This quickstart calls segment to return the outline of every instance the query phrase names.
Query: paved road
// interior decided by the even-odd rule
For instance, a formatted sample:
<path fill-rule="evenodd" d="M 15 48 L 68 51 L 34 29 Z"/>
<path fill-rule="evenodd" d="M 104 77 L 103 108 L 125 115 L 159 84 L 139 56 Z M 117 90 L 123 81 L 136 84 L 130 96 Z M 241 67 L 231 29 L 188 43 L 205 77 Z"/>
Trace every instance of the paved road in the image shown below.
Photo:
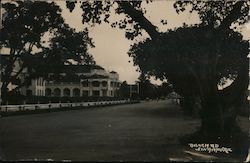
<path fill-rule="evenodd" d="M 182 115 L 179 108 L 169 101 L 160 101 L 158 102 L 144 102 L 137 104 L 124 105 L 78 110 L 29 115 L 6 117 L 0 118 L 0 158 L 7 160 L 34 159 L 42 159 L 85 161 L 158 161 L 167 161 L 171 158 L 183 154 L 177 138 L 185 134 L 192 133 L 200 124 L 198 120 L 193 120 Z"/>

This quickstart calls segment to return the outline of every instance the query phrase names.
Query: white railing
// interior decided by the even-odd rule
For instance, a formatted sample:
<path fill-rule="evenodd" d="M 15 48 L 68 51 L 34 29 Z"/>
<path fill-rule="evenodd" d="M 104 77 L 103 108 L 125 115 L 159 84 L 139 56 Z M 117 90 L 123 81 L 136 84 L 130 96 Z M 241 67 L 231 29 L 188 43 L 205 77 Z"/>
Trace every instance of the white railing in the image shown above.
<path fill-rule="evenodd" d="M 72 107 L 80 107 L 97 106 L 112 105 L 119 104 L 123 104 L 131 102 L 130 100 L 119 100 L 117 101 L 103 101 L 91 102 L 87 102 L 69 103 L 56 103 L 38 104 L 34 104 L 16 105 L 1 105 L 0 107 L 0 111 L 7 112 L 11 112 L 27 110 L 47 109 L 63 108 Z"/>

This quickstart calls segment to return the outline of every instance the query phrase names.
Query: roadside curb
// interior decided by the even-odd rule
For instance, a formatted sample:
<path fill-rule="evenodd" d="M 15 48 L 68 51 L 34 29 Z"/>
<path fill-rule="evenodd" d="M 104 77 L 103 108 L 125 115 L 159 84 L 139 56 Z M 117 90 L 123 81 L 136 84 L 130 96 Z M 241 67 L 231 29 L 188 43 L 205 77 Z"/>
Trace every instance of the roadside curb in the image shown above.
<path fill-rule="evenodd" d="M 27 105 L 17 105 L 14 107 L 12 106 L 8 108 L 5 106 L 1 106 L 0 109 L 0 119 L 1 117 L 14 116 L 20 115 L 37 114 L 45 113 L 56 112 L 64 111 L 77 110 L 88 109 L 105 107 L 109 106 L 122 105 L 129 104 L 140 103 L 140 101 L 135 100 L 133 101 L 121 101 L 123 102 L 114 101 L 106 102 L 108 101 L 98 102 L 86 103 L 59 103 L 53 104 L 57 106 L 58 107 L 51 107 L 52 104 L 40 104 L 40 106 L 43 105 L 48 105 L 48 107 L 44 108 L 39 108 L 39 105 L 34 104 L 27 107 Z M 11 108 L 15 108 L 16 109 L 9 109 Z"/>

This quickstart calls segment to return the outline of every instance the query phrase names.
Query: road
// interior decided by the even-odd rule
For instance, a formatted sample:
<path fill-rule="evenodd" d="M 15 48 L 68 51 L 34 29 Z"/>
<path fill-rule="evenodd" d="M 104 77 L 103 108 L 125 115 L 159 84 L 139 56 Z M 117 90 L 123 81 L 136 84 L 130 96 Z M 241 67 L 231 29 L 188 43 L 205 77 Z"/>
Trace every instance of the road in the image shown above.
<path fill-rule="evenodd" d="M 57 160 L 90 161 L 169 161 L 169 158 L 175 158 L 183 155 L 182 147 L 179 142 L 179 138 L 185 134 L 193 133 L 198 128 L 200 124 L 199 120 L 195 120 L 188 117 L 184 117 L 178 107 L 170 101 L 157 101 L 152 102 L 144 102 L 136 104 L 114 106 L 102 107 L 87 109 L 48 113 L 7 117 L 0 118 L 0 157 L 5 160 L 34 160 L 32 159 L 44 160 L 48 159 Z"/>

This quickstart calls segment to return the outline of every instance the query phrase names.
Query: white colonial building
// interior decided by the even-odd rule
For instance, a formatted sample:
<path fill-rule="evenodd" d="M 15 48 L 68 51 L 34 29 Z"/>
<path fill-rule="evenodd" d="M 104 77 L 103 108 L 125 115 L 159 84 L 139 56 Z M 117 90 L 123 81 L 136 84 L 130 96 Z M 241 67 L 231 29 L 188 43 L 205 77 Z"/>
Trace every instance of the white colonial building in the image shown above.
<path fill-rule="evenodd" d="M 92 96 L 99 97 L 117 97 L 117 92 L 120 87 L 119 74 L 113 71 L 108 72 L 103 68 L 97 65 L 65 65 L 61 70 L 61 72 L 56 74 L 52 72 L 48 74 L 48 78 L 46 80 L 41 77 L 32 80 L 30 86 L 21 88 L 21 94 L 29 96 L 30 95 L 38 96 L 59 97 L 88 97 Z"/>

